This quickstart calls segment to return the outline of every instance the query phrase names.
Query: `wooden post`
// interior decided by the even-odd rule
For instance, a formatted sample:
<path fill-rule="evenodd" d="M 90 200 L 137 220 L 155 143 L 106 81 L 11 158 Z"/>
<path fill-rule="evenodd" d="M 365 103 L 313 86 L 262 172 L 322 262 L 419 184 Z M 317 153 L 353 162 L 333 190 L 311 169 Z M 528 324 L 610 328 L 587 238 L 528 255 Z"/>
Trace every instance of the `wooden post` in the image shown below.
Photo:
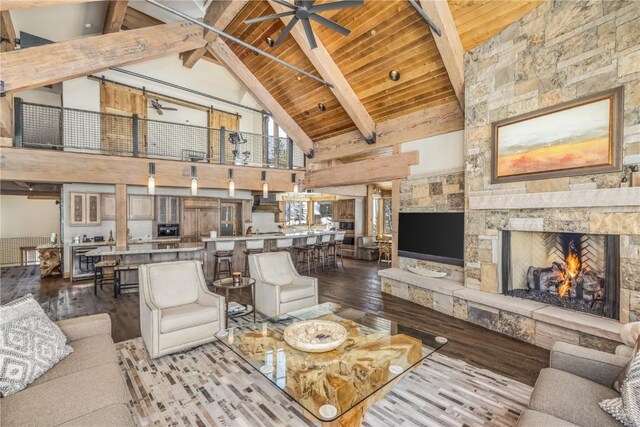
<path fill-rule="evenodd" d="M 126 249 L 128 241 L 128 228 L 127 219 L 128 215 L 127 208 L 127 185 L 123 184 L 116 184 L 116 245 L 117 249 Z"/>
<path fill-rule="evenodd" d="M 9 147 L 13 145 L 14 123 L 14 104 L 13 95 L 7 94 L 0 98 L 0 146 Z M 0 35 L 2 39 L 0 42 L 0 52 L 12 52 L 15 48 L 15 41 L 16 37 L 10 14 L 7 10 L 0 12 Z"/>
<path fill-rule="evenodd" d="M 398 254 L 398 240 L 399 232 L 398 234 L 399 224 L 400 196 L 400 182 L 402 181 L 396 179 L 392 181 L 392 267 L 397 268 L 400 266 Z M 394 155 L 400 153 L 400 145 L 398 144 L 393 146 Z"/>

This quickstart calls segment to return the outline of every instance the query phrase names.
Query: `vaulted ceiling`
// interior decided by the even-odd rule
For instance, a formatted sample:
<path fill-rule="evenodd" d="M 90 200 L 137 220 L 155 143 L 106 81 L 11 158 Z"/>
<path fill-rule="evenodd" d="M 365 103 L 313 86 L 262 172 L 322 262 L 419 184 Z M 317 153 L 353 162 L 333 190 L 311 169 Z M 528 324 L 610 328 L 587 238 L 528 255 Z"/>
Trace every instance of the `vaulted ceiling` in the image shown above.
<path fill-rule="evenodd" d="M 322 42 L 371 117 L 377 123 L 430 107 L 450 102 L 456 99 L 452 86 L 433 38 L 426 23 L 406 0 L 392 1 L 367 0 L 364 6 L 322 14 L 350 29 L 351 35 L 344 37 L 322 26 L 312 23 L 315 34 Z M 229 43 L 234 51 L 312 140 L 317 141 L 356 130 L 356 126 L 329 88 L 234 43 Z M 465 51 L 477 46 L 502 30 L 538 5 L 541 1 L 463 0 L 450 0 L 449 5 Z M 265 41 L 267 36 L 277 38 L 285 25 L 278 20 L 249 25 L 243 24 L 246 19 L 273 14 L 274 11 L 267 1 L 251 1 L 225 30 L 231 34 L 271 53 L 311 73 L 315 73 L 314 67 L 291 36 L 281 46 L 270 48 Z M 389 71 L 396 69 L 402 75 L 399 81 L 389 80 Z M 318 102 L 327 106 L 324 112 L 319 111 Z"/>

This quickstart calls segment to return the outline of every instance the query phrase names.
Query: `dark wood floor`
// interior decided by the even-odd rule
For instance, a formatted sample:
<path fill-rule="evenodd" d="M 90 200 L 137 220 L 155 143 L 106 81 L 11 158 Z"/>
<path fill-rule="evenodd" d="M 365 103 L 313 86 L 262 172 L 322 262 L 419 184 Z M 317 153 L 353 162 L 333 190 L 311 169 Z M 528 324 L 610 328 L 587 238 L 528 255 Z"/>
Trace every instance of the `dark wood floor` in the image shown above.
<path fill-rule="evenodd" d="M 319 302 L 332 301 L 364 311 L 431 333 L 447 337 L 449 342 L 440 353 L 464 360 L 472 365 L 494 371 L 527 384 L 533 385 L 541 369 L 548 366 L 549 352 L 545 350 L 390 295 L 382 293 L 377 264 L 373 262 L 346 260 L 344 270 L 321 272 L 315 275 L 319 278 Z M 108 313 L 112 319 L 113 339 L 117 342 L 140 336 L 138 297 L 137 293 L 124 294 L 114 301 L 110 289 L 105 288 L 94 297 L 92 283 L 74 283 L 58 278 L 40 278 L 38 268 L 34 266 L 1 269 L 0 274 L 0 300 L 3 304 L 28 293 L 32 293 L 52 319 L 57 320 L 98 313 Z"/>

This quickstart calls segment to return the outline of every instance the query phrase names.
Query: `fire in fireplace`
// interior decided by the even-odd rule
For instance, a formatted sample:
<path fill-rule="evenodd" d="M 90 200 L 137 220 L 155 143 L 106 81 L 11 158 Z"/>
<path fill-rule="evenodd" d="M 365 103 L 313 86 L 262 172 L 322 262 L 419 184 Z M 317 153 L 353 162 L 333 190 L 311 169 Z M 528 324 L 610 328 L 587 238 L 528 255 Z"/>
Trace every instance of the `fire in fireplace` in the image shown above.
<path fill-rule="evenodd" d="M 618 318 L 619 268 L 619 236 L 566 233 L 503 231 L 502 248 L 502 286 L 505 294 L 611 318 Z"/>

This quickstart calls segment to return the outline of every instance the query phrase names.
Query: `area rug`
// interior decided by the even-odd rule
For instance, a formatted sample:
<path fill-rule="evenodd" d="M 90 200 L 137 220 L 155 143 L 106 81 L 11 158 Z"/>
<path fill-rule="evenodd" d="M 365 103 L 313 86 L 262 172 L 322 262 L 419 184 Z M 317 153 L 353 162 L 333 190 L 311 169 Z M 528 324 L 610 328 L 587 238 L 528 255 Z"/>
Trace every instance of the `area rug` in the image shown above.
<path fill-rule="evenodd" d="M 301 408 L 259 373 L 219 342 L 210 343 L 188 351 L 151 360 L 140 337 L 116 344 L 118 357 L 131 397 L 130 405 L 134 419 L 139 426 L 281 426 L 314 426 L 304 416 Z M 531 393 L 531 387 L 492 372 L 474 367 L 465 362 L 435 353 L 407 375 L 385 397 L 367 412 L 363 426 L 514 426 L 521 412 L 525 409 Z"/>

